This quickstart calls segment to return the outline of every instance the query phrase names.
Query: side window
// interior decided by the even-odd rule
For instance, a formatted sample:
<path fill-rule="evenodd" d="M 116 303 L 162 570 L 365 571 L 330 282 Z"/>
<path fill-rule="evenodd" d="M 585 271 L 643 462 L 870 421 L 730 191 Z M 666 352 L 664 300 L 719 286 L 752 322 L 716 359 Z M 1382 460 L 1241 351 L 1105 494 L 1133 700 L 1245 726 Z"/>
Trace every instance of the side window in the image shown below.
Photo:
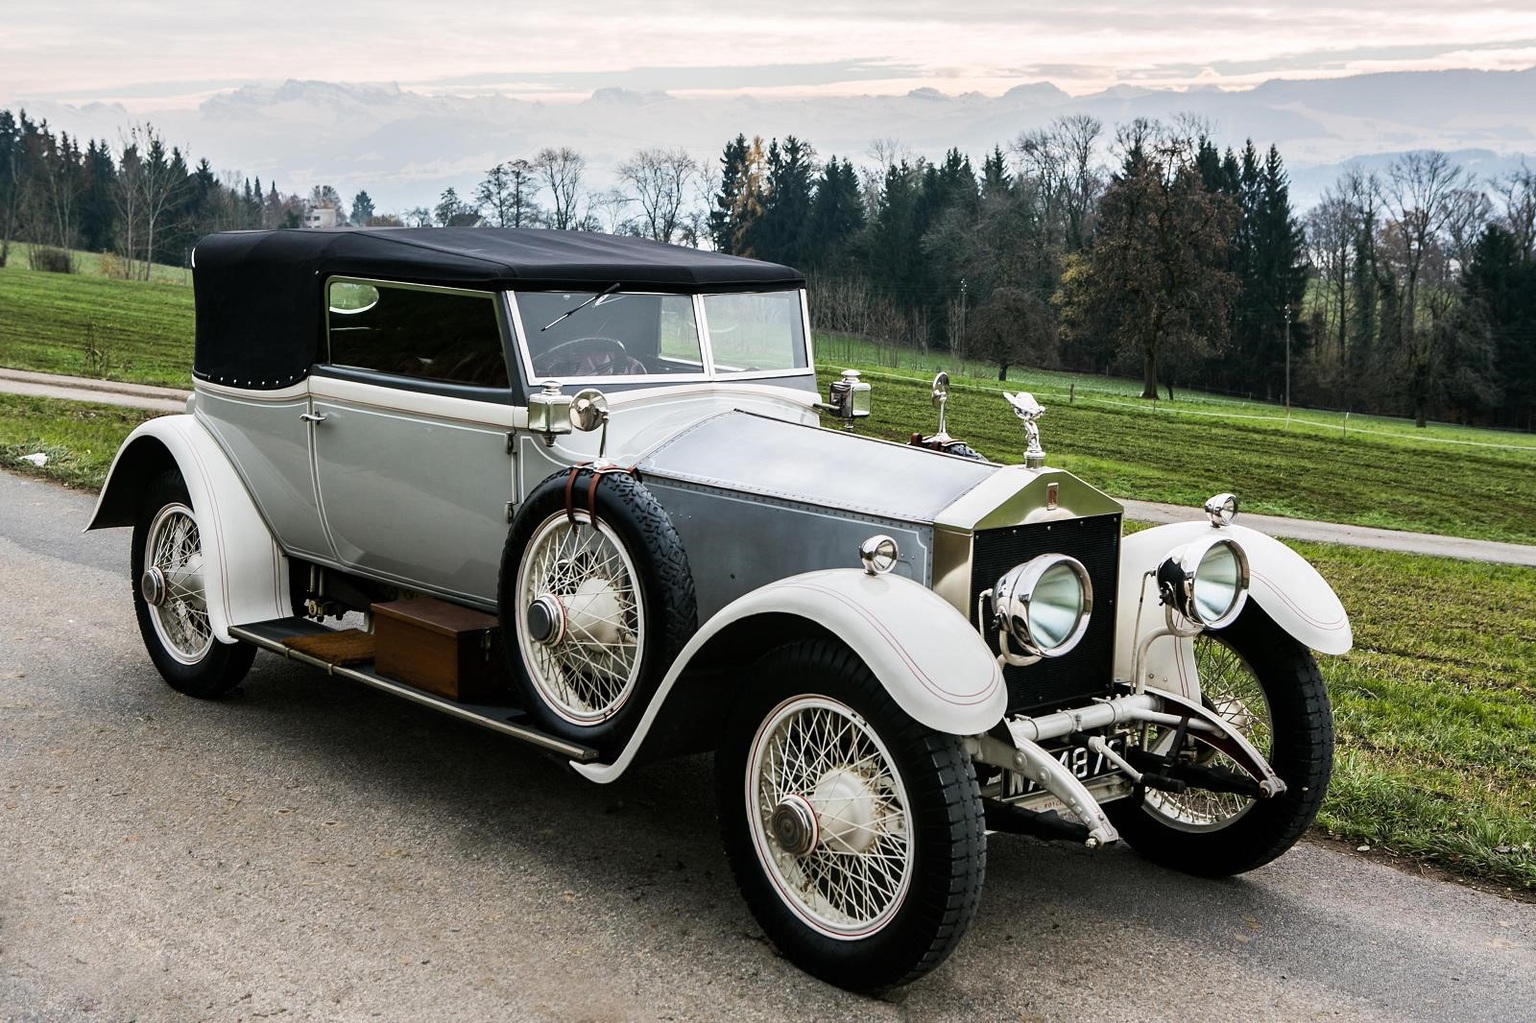
<path fill-rule="evenodd" d="M 329 360 L 332 365 L 487 387 L 505 388 L 509 385 L 494 294 L 333 279 L 327 285 Z"/>

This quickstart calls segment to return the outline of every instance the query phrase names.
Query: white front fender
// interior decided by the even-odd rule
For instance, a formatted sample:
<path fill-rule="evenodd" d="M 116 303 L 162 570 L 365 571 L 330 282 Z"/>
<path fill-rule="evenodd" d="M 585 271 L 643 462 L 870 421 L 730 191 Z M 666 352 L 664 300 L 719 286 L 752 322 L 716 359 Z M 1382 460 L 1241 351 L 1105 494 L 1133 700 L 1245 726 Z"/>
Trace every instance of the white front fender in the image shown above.
<path fill-rule="evenodd" d="M 132 525 L 139 495 L 165 462 L 149 452 L 157 445 L 169 453 L 185 482 L 204 555 L 203 575 L 210 625 L 217 640 L 230 644 L 229 627 L 291 616 L 288 563 L 230 461 L 209 432 L 191 415 L 170 415 L 149 420 L 135 429 L 118 451 L 87 529 Z"/>
<path fill-rule="evenodd" d="M 1123 538 L 1120 565 L 1115 677 L 1139 682 L 1198 700 L 1199 691 L 1189 638 L 1163 637 L 1152 641 L 1147 651 L 1140 680 L 1133 679 L 1135 653 L 1143 638 L 1165 626 L 1164 612 L 1153 579 L 1149 577 L 1174 548 L 1215 533 L 1238 542 L 1248 557 L 1251 579 L 1249 597 L 1288 634 L 1315 651 L 1339 655 L 1352 648 L 1352 634 L 1347 614 L 1331 587 L 1304 558 L 1270 536 L 1234 523 L 1218 529 L 1205 522 L 1182 522 L 1145 530 Z"/>
<path fill-rule="evenodd" d="M 921 724 L 938 731 L 965 736 L 985 732 L 1001 720 L 1007 705 L 1006 686 L 995 658 L 971 624 L 947 602 L 922 585 L 894 574 L 871 576 L 856 568 L 815 571 L 777 581 L 740 597 L 720 611 L 696 633 L 674 662 L 621 755 L 611 764 L 572 764 L 577 771 L 598 783 L 615 780 L 633 761 L 671 690 L 696 654 L 726 627 L 760 615 L 789 614 L 812 621 L 831 631 L 862 659 L 902 710 Z"/>

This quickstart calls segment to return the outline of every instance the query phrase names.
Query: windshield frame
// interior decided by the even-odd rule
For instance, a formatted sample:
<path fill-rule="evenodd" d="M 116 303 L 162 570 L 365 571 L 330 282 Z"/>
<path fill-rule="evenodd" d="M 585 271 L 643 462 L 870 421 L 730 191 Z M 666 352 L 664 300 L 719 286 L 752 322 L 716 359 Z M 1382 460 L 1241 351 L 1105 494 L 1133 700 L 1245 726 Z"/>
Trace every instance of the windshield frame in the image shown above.
<path fill-rule="evenodd" d="M 524 322 L 517 297 L 521 293 L 583 292 L 575 288 L 541 288 L 508 289 L 502 292 L 509 321 L 513 329 L 517 360 L 529 388 L 535 388 L 545 380 L 556 379 L 562 384 L 621 384 L 626 387 L 722 381 L 780 379 L 815 376 L 814 355 L 805 288 L 723 288 L 680 295 L 676 292 L 620 289 L 615 295 L 687 297 L 691 301 L 703 365 L 703 373 L 627 374 L 552 377 L 534 373 L 529 331 L 537 332 L 540 325 L 530 326 Z M 716 366 L 704 300 L 706 296 L 785 293 L 797 296 L 806 366 L 781 369 L 744 370 L 720 369 Z M 588 285 L 592 294 L 602 290 Z"/>

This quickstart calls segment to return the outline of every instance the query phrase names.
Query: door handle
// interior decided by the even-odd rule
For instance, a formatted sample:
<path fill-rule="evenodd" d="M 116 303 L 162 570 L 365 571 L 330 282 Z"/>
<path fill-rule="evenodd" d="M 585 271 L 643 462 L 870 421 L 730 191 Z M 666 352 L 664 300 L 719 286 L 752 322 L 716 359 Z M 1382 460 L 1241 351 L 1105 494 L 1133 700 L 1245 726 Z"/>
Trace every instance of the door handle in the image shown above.
<path fill-rule="evenodd" d="M 318 414 L 305 412 L 300 415 L 301 420 L 308 423 L 321 423 L 327 420 L 326 414 Z"/>

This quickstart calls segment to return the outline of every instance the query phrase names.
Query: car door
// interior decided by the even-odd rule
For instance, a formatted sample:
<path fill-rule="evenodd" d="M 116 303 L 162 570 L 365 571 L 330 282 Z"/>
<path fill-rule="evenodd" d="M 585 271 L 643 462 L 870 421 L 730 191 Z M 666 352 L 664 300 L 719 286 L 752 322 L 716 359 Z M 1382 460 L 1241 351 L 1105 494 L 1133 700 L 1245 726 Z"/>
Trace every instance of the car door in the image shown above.
<path fill-rule="evenodd" d="M 325 527 L 341 564 L 369 576 L 493 607 L 514 477 L 507 438 L 513 422 L 498 304 L 493 293 L 334 278 L 329 284 L 329 360 L 311 376 L 309 417 L 316 487 Z"/>

